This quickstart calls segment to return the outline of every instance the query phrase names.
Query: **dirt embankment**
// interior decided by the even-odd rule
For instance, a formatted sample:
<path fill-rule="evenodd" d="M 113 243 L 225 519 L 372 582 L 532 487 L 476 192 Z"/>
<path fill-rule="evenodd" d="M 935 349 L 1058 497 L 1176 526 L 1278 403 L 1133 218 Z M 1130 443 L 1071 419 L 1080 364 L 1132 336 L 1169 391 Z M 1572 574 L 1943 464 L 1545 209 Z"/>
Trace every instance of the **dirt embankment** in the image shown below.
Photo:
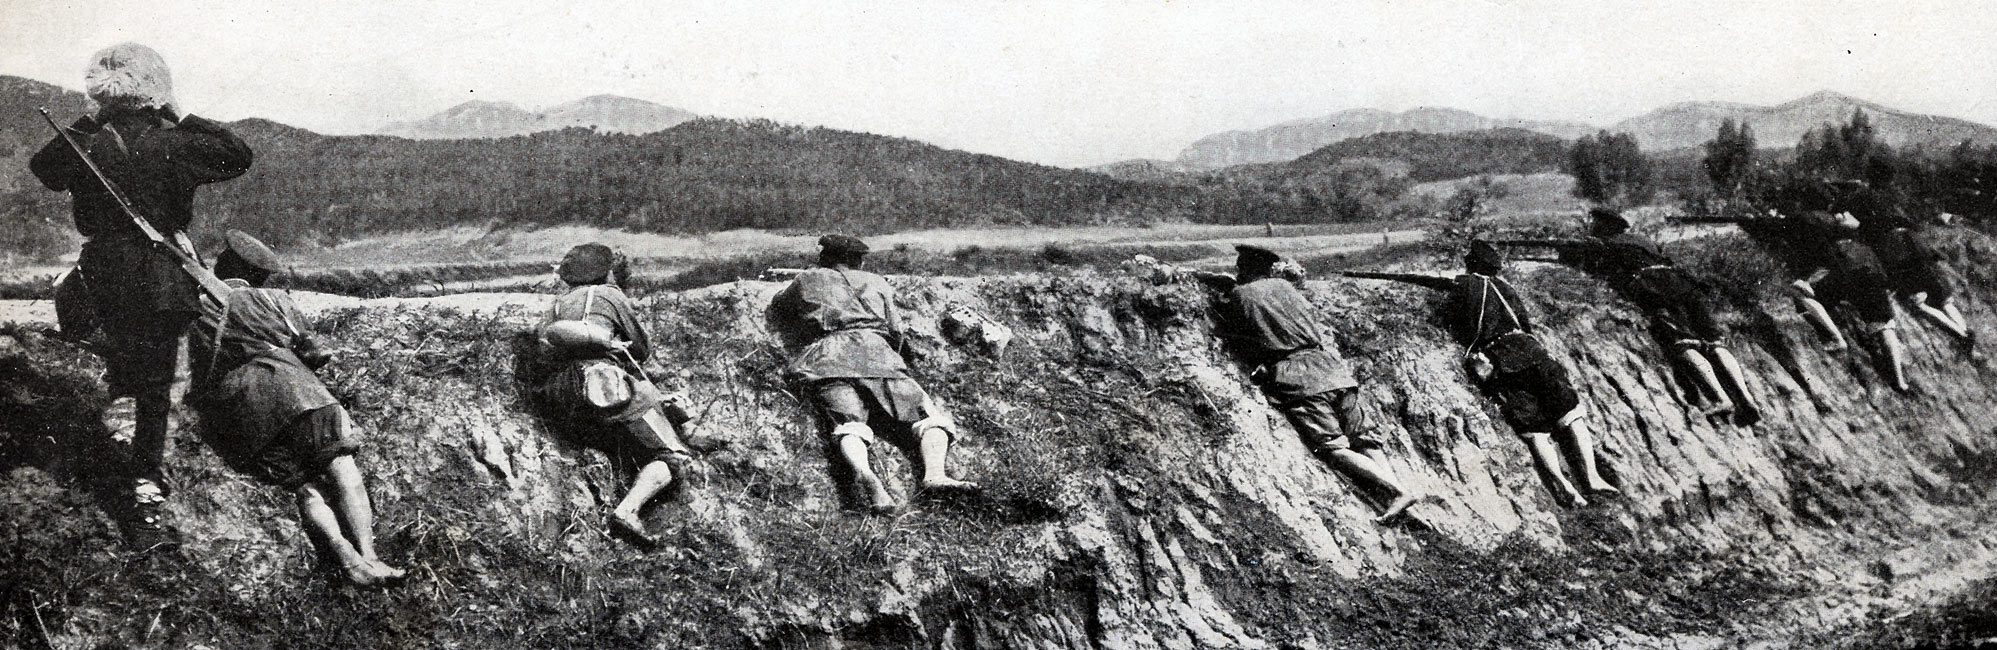
<path fill-rule="evenodd" d="M 1519 279 L 1542 307 L 1549 345 L 1573 370 L 1622 498 L 1582 509 L 1559 508 L 1494 409 L 1465 382 L 1424 289 L 1340 281 L 1309 285 L 1363 379 L 1364 410 L 1385 436 L 1395 473 L 1432 496 L 1401 526 L 1371 524 L 1374 507 L 1307 451 L 1213 339 L 1201 289 L 1102 276 L 894 279 L 917 322 L 920 377 L 965 427 L 959 467 L 989 488 L 981 499 L 910 495 L 908 453 L 882 444 L 875 457 L 907 508 L 891 518 L 856 514 L 806 407 L 781 377 L 781 361 L 760 321 L 774 284 L 746 282 L 648 298 L 644 310 L 670 377 L 698 402 L 706 477 L 647 512 L 666 547 L 645 553 L 604 534 L 605 515 L 628 481 L 629 463 L 582 432 L 536 418 L 520 384 L 534 374 L 524 330 L 538 313 L 530 297 L 443 303 L 407 301 L 318 306 L 313 328 L 346 352 L 327 376 L 367 433 L 361 461 L 373 484 L 385 554 L 416 567 L 411 584 L 389 592 L 354 591 L 313 570 L 317 563 L 284 495 L 225 467 L 191 430 L 176 439 L 170 512 L 187 543 L 177 555 L 126 555 L 104 510 L 107 447 L 94 427 L 96 360 L 29 327 L 0 340 L 0 588 L 8 609 L 0 633 L 18 646 L 297 647 L 1298 648 L 1818 646 L 1989 573 L 1994 373 L 1918 322 L 1905 323 L 1918 389 L 1896 395 L 1861 357 L 1822 355 L 1778 300 L 1736 314 L 1737 348 L 1768 411 L 1757 428 L 1718 427 L 1691 413 L 1637 315 L 1596 282 L 1563 269 L 1529 264 Z M 958 302 L 1012 327 L 1019 337 L 1001 359 L 984 358 L 942 340 L 937 319 Z M 1964 311 L 1988 327 L 1991 278 L 1979 268 Z M 1973 236 L 1963 246 L 1989 260 L 1990 242 Z"/>

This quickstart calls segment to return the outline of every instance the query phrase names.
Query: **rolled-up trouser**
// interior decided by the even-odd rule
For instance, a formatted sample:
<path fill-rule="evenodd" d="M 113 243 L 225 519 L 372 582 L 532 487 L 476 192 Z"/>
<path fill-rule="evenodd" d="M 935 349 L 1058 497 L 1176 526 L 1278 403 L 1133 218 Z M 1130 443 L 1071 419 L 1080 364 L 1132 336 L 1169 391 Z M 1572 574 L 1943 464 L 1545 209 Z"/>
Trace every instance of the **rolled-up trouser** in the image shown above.
<path fill-rule="evenodd" d="M 884 427 L 906 432 L 918 439 L 927 428 L 943 429 L 955 441 L 957 432 L 947 413 L 937 406 L 914 380 L 906 378 L 834 378 L 820 381 L 812 386 L 817 403 L 827 419 L 834 427 L 830 434 L 836 439 L 848 435 L 854 435 L 871 444 L 875 440 L 874 429 Z"/>

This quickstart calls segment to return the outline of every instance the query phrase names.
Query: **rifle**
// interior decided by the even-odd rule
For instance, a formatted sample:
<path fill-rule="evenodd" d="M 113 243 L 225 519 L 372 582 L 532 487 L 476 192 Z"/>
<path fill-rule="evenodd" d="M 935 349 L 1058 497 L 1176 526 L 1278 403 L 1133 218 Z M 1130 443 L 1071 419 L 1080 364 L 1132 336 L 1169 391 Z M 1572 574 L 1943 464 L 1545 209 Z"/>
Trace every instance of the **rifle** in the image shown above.
<path fill-rule="evenodd" d="M 1358 271 L 1339 271 L 1338 274 L 1349 278 L 1393 281 L 1411 284 L 1431 289 L 1448 290 L 1455 284 L 1453 279 L 1430 275 L 1420 274 Z"/>
<path fill-rule="evenodd" d="M 807 271 L 809 269 L 775 267 L 771 267 L 760 272 L 756 279 L 760 281 L 781 281 L 791 279 Z"/>
<path fill-rule="evenodd" d="M 172 242 L 160 233 L 132 204 L 105 175 L 83 147 L 73 138 L 68 130 L 56 124 L 47 108 L 38 108 L 38 112 L 84 163 L 120 207 L 146 237 L 166 250 L 189 276 L 219 305 L 226 305 L 231 290 L 204 265 L 188 240 L 180 232 Z"/>
<path fill-rule="evenodd" d="M 1484 240 L 1491 245 L 1511 249 L 1522 249 L 1530 251 L 1553 251 L 1556 259 L 1560 256 L 1569 252 L 1581 250 L 1591 245 L 1589 241 L 1574 239 L 1547 239 L 1543 240 Z M 1549 261 L 1544 257 L 1536 257 L 1528 256 L 1523 258 L 1538 261 Z"/>

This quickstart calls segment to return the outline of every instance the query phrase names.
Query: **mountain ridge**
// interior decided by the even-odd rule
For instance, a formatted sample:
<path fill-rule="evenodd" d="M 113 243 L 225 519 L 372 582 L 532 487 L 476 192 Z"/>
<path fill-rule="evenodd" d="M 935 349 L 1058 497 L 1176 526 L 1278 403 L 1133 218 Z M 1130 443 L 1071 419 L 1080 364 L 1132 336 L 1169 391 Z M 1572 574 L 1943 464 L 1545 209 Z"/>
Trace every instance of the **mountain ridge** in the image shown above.
<path fill-rule="evenodd" d="M 510 102 L 486 100 L 470 100 L 420 119 L 394 122 L 377 129 L 375 134 L 421 139 L 501 138 L 578 127 L 613 133 L 640 135 L 661 131 L 698 117 L 689 111 L 638 99 L 610 94 L 596 94 L 548 108 L 538 112 L 526 110 Z"/>
<path fill-rule="evenodd" d="M 1997 144 L 1997 127 L 1959 118 L 1915 113 L 1827 89 L 1771 106 L 1716 100 L 1692 100 L 1671 103 L 1604 127 L 1577 122 L 1485 117 L 1465 110 L 1443 107 L 1419 107 L 1398 113 L 1372 108 L 1347 109 L 1319 117 L 1289 120 L 1258 129 L 1229 130 L 1202 137 L 1184 149 L 1173 163 L 1204 168 L 1294 160 L 1336 142 L 1385 132 L 1410 131 L 1433 134 L 1515 128 L 1571 139 L 1605 130 L 1633 133 L 1645 151 L 1664 151 L 1698 146 L 1711 139 L 1723 119 L 1745 120 L 1753 126 L 1764 148 L 1790 148 L 1805 132 L 1821 124 L 1846 120 L 1854 109 L 1871 114 L 1883 140 L 1894 146 L 1948 146 L 1966 140 L 1980 144 Z"/>
<path fill-rule="evenodd" d="M 1386 132 L 1409 131 L 1434 134 L 1509 128 L 1517 128 L 1571 139 L 1595 131 L 1594 126 L 1576 122 L 1547 121 L 1516 118 L 1491 118 L 1458 109 L 1443 107 L 1419 107 L 1398 113 L 1372 108 L 1347 109 L 1319 117 L 1292 120 L 1261 129 L 1227 131 L 1203 137 L 1184 149 L 1175 162 L 1209 168 L 1293 160 L 1320 148 L 1343 140 Z"/>

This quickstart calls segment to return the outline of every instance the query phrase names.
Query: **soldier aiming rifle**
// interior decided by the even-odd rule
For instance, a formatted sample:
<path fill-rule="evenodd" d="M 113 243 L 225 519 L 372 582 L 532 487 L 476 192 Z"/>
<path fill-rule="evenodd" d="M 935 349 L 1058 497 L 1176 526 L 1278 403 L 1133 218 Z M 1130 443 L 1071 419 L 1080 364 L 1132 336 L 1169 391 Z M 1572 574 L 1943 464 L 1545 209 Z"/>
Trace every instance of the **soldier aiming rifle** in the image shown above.
<path fill-rule="evenodd" d="M 1715 417 L 1730 416 L 1735 424 L 1750 425 L 1760 420 L 1759 410 L 1745 384 L 1743 370 L 1723 342 L 1727 332 L 1715 317 L 1706 285 L 1679 267 L 1648 238 L 1629 232 L 1629 222 L 1617 211 L 1599 207 L 1590 210 L 1591 236 L 1585 239 L 1532 241 L 1504 240 L 1491 242 L 1501 247 L 1555 249 L 1559 254 L 1557 261 L 1576 266 L 1603 278 L 1650 317 L 1652 335 L 1673 350 L 1672 356 L 1696 381 L 1697 393 L 1709 398 L 1706 415 Z"/>
<path fill-rule="evenodd" d="M 1419 499 L 1417 494 L 1397 480 L 1386 460 L 1377 430 L 1362 416 L 1358 386 L 1350 365 L 1338 352 L 1331 330 L 1323 325 L 1295 286 L 1302 268 L 1287 263 L 1272 251 L 1251 245 L 1237 245 L 1236 275 L 1196 272 L 1190 277 L 1225 293 L 1216 322 L 1215 333 L 1230 342 L 1248 368 L 1249 377 L 1290 423 L 1313 453 L 1356 483 L 1380 496 L 1382 513 L 1375 520 L 1384 523 L 1398 517 Z"/>
<path fill-rule="evenodd" d="M 1347 277 L 1402 282 L 1450 293 L 1447 312 L 1453 333 L 1465 347 L 1466 370 L 1473 380 L 1499 403 L 1508 423 L 1526 440 L 1534 460 L 1563 498 L 1575 506 L 1586 506 L 1589 502 L 1565 475 L 1552 435 L 1561 432 L 1587 493 L 1616 494 L 1620 492 L 1599 474 L 1592 436 L 1585 419 L 1586 412 L 1572 386 L 1566 369 L 1550 355 L 1537 337 L 1526 303 L 1501 275 L 1504 257 L 1492 244 L 1474 240 L 1464 258 L 1465 272 L 1452 278 L 1414 274 L 1349 271 L 1340 273 Z"/>

